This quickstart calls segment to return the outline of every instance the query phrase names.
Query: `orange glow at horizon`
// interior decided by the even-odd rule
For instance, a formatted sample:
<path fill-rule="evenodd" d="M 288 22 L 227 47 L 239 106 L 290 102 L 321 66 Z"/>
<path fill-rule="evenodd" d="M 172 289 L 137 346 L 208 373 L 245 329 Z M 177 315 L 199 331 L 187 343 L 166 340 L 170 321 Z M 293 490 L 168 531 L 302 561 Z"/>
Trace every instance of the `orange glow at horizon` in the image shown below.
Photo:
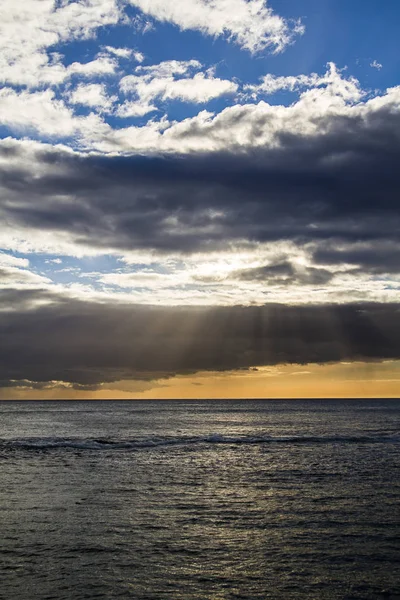
<path fill-rule="evenodd" d="M 98 390 L 84 391 L 55 385 L 52 389 L 36 390 L 25 388 L 0 388 L 0 399 L 166 399 L 281 398 L 295 399 L 304 398 L 327 398 L 400 397 L 400 361 L 385 361 L 378 363 L 354 362 L 349 364 L 345 362 L 321 365 L 314 364 L 304 365 L 279 365 L 246 370 L 219 372 L 203 372 L 187 375 L 177 375 L 170 378 L 151 381 L 121 381 L 100 386 Z"/>

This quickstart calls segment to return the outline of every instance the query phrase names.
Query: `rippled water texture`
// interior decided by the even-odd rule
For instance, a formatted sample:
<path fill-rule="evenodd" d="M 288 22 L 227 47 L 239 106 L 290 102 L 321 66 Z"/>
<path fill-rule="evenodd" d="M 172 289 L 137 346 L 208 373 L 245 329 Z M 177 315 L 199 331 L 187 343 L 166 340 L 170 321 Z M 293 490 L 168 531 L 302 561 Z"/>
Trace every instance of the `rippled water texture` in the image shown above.
<path fill-rule="evenodd" d="M 0 402 L 0 598 L 10 600 L 113 598 L 194 600 L 209 599 L 369 599 L 400 598 L 400 401 L 116 402 Z"/>

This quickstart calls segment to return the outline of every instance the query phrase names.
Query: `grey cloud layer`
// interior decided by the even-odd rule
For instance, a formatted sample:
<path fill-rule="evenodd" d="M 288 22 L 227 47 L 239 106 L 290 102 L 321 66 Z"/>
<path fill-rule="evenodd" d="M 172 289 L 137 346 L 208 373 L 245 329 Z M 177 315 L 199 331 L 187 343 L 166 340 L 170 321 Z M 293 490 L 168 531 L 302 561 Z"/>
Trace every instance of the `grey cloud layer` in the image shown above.
<path fill-rule="evenodd" d="M 233 274 L 235 277 L 242 281 L 252 281 L 269 282 L 287 285 L 295 284 L 306 285 L 322 285 L 326 284 L 333 278 L 333 274 L 329 271 L 325 269 L 312 267 L 300 269 L 295 266 L 289 261 L 276 262 L 276 263 L 260 267 L 241 270 Z"/>
<path fill-rule="evenodd" d="M 40 292 L 8 292 L 5 302 L 13 301 L 14 311 L 0 313 L 0 379 L 4 385 L 15 385 L 21 380 L 40 382 L 62 381 L 87 386 L 129 378 L 148 379 L 201 370 L 223 370 L 281 363 L 301 363 L 346 360 L 375 360 L 400 358 L 400 304 L 376 304 L 308 306 L 297 307 L 271 304 L 261 307 L 176 308 L 116 305 L 62 300 L 33 310 L 29 310 L 29 295 L 38 299 Z"/>
<path fill-rule="evenodd" d="M 364 256 L 358 253 L 359 263 L 372 266 L 365 253 L 374 253 L 375 244 L 391 244 L 390 252 L 399 252 L 400 213 L 399 209 L 400 175 L 400 113 L 389 104 L 382 104 L 381 108 L 364 117 L 329 116 L 321 117 L 317 134 L 296 133 L 276 133 L 274 145 L 239 151 L 181 155 L 113 157 L 81 156 L 55 148 L 45 150 L 39 146 L 24 147 L 22 143 L 6 141 L 1 147 L 5 156 L 0 166 L 0 210 L 2 219 L 17 230 L 64 232 L 77 245 L 105 250 L 126 251 L 139 249 L 185 253 L 218 249 L 245 241 L 254 243 L 289 239 L 299 244 L 316 242 L 316 258 L 320 264 L 324 255 L 328 264 L 348 258 L 350 263 L 358 263 L 350 244 L 364 243 Z M 375 256 L 383 271 L 387 263 L 387 252 L 382 251 Z M 326 241 L 335 242 L 337 249 L 326 256 Z M 347 244 L 347 254 L 337 251 L 338 243 Z M 394 261 L 390 261 L 390 273 L 395 269 Z"/>

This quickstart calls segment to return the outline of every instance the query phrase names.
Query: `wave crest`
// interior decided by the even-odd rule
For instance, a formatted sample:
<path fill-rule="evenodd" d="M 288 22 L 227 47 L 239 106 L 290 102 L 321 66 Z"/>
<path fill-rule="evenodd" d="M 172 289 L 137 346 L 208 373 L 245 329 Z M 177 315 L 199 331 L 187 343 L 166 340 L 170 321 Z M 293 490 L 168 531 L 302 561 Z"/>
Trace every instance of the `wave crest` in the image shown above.
<path fill-rule="evenodd" d="M 281 436 L 277 437 L 267 436 L 234 436 L 215 434 L 200 436 L 178 436 L 129 439 L 89 438 L 25 438 L 6 440 L 0 440 L 0 449 L 7 450 L 44 450 L 67 449 L 96 451 L 113 450 L 137 450 L 171 446 L 204 445 L 220 444 L 235 445 L 294 444 L 353 444 L 400 443 L 400 434 L 384 434 L 380 431 L 379 435 L 370 435 L 348 436 L 344 435 L 328 436 L 307 435 L 303 436 Z"/>

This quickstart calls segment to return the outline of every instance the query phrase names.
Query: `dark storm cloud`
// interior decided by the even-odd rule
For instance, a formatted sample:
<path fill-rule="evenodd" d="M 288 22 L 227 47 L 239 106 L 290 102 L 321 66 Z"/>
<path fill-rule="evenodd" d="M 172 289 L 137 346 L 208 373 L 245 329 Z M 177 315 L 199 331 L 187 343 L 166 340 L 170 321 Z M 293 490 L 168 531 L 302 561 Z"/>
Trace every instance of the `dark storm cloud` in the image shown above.
<path fill-rule="evenodd" d="M 12 310 L 17 311 L 22 311 L 33 308 L 38 302 L 49 303 L 56 301 L 60 303 L 63 301 L 61 297 L 54 293 L 46 290 L 38 289 L 35 290 L 29 289 L 24 290 L 20 289 L 8 288 L 10 289 L 1 289 L 0 294 L 0 312 Z"/>
<path fill-rule="evenodd" d="M 395 274 L 400 273 L 400 246 L 393 243 L 379 242 L 371 243 L 338 248 L 329 244 L 319 247 L 313 254 L 314 262 L 332 266 L 345 263 L 357 267 L 364 272 L 377 275 L 387 273 Z"/>
<path fill-rule="evenodd" d="M 243 241 L 262 242 L 286 239 L 300 244 L 313 241 L 320 245 L 328 240 L 351 243 L 363 241 L 372 244 L 384 240 L 399 243 L 400 219 L 399 203 L 400 193 L 400 114 L 388 104 L 370 114 L 350 117 L 324 117 L 319 120 L 320 133 L 314 135 L 277 133 L 275 147 L 223 153 L 153 157 L 134 156 L 122 157 L 75 156 L 56 149 L 36 152 L 34 160 L 17 160 L 14 147 L 13 167 L 7 166 L 0 171 L 1 191 L 0 208 L 3 219 L 15 227 L 69 233 L 76 243 L 103 249 L 113 248 L 117 250 L 154 249 L 161 252 L 176 251 L 184 253 L 216 249 Z M 266 122 L 254 124 L 255 130 L 266 126 Z M 386 258 L 382 256 L 381 266 L 386 265 Z"/>
<path fill-rule="evenodd" d="M 58 380 L 82 386 L 90 386 L 122 379 L 153 379 L 161 376 L 205 370 L 226 370 L 282 363 L 320 363 L 343 360 L 375 360 L 400 358 L 400 304 L 378 304 L 299 306 L 268 305 L 261 307 L 214 307 L 210 308 L 130 306 L 64 300 L 31 310 L 22 308 L 0 313 L 0 380 L 12 383 L 21 380 L 43 383 Z M 26 304 L 26 291 L 20 305 Z"/>
<path fill-rule="evenodd" d="M 326 284 L 333 279 L 333 274 L 328 270 L 321 268 L 309 267 L 302 269 L 297 268 L 289 261 L 276 262 L 277 263 L 260 267 L 241 270 L 234 273 L 233 276 L 242 281 L 249 281 L 268 282 L 273 284 L 288 285 L 312 285 L 317 286 Z"/>

